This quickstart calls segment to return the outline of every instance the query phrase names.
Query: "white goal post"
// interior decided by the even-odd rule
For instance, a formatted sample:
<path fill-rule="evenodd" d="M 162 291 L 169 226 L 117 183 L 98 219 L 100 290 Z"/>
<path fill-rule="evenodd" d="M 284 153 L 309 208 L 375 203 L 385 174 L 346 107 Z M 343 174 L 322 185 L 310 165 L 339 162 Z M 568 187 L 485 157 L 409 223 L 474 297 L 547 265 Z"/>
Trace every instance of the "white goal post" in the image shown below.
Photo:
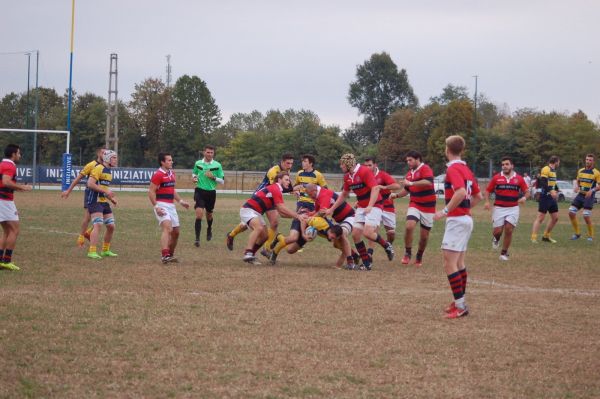
<path fill-rule="evenodd" d="M 0 132 L 30 133 L 35 134 L 33 153 L 33 187 L 36 183 L 37 171 L 37 133 L 58 134 L 67 134 L 66 146 L 66 150 L 61 161 L 63 162 L 62 167 L 63 171 L 62 176 L 62 191 L 66 190 L 69 186 L 71 182 L 71 173 L 72 167 L 70 149 L 70 131 L 62 130 L 50 130 L 28 129 L 20 129 L 0 128 Z"/>

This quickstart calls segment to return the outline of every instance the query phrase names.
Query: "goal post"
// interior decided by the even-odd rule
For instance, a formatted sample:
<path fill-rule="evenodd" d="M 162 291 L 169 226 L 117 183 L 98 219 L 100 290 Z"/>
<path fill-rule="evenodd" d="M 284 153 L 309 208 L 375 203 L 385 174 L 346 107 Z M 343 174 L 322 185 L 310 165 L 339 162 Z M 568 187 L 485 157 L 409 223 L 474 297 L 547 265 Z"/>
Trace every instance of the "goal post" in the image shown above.
<path fill-rule="evenodd" d="M 70 136 L 71 132 L 67 130 L 50 130 L 28 129 L 20 129 L 0 128 L 0 132 L 17 133 L 31 133 L 35 135 L 38 133 L 51 134 L 66 134 L 67 138 L 66 143 L 66 150 L 62 157 L 62 172 L 61 191 L 67 190 L 71 183 L 72 163 L 72 156 L 70 153 Z M 34 146 L 33 151 L 33 185 L 35 188 L 37 173 L 37 150 Z"/>

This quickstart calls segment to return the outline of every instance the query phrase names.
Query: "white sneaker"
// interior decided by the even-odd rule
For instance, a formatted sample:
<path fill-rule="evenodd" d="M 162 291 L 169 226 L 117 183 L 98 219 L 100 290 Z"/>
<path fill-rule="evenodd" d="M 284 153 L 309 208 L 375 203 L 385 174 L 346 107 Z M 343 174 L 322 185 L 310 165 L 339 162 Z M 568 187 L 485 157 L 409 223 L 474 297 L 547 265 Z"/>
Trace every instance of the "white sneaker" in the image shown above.
<path fill-rule="evenodd" d="M 499 249 L 500 244 L 498 240 L 494 237 L 492 239 L 492 248 L 495 250 Z"/>
<path fill-rule="evenodd" d="M 509 261 L 509 255 L 507 254 L 503 254 L 499 256 L 499 259 L 502 261 Z"/>
<path fill-rule="evenodd" d="M 249 252 L 244 254 L 243 261 L 250 264 L 259 265 L 261 264 L 252 253 Z"/>

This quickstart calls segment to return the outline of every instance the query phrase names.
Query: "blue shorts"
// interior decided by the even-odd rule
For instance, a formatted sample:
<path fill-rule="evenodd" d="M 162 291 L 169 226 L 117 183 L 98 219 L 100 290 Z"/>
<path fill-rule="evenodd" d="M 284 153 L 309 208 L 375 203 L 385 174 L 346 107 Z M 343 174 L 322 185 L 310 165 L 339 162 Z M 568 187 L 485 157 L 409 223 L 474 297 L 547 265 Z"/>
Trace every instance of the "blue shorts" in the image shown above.
<path fill-rule="evenodd" d="M 582 208 L 588 210 L 592 210 L 595 200 L 594 195 L 593 195 L 588 198 L 585 197 L 585 194 L 579 193 L 574 199 L 571 204 L 571 205 L 579 210 Z"/>
<path fill-rule="evenodd" d="M 88 208 L 87 208 L 90 215 L 96 213 L 102 213 L 103 215 L 112 214 L 112 210 L 109 203 L 103 202 L 97 202 L 89 204 L 88 203 Z"/>
<path fill-rule="evenodd" d="M 89 188 L 86 187 L 84 192 L 83 203 L 83 208 L 86 209 L 88 208 L 87 199 L 89 191 Z"/>
<path fill-rule="evenodd" d="M 538 212 L 543 213 L 550 213 L 550 214 L 559 212 L 558 211 L 558 205 L 556 199 L 552 198 L 553 197 L 549 194 L 541 194 L 540 197 L 538 209 Z"/>

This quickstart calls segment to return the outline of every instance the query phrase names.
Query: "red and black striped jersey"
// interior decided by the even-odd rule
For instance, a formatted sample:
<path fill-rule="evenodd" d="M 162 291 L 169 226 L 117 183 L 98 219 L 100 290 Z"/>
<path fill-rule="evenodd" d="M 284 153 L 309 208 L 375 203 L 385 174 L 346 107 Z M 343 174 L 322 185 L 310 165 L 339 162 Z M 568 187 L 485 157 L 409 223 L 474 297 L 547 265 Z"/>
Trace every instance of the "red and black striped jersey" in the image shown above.
<path fill-rule="evenodd" d="M 518 206 L 518 201 L 521 195 L 528 191 L 528 187 L 523 177 L 514 172 L 513 172 L 511 176 L 506 176 L 501 173 L 494 175 L 490 181 L 486 189 L 487 193 L 495 193 L 495 197 L 494 206 L 503 207 L 511 207 Z"/>
<path fill-rule="evenodd" d="M 463 160 L 454 160 L 447 164 L 448 168 L 446 173 L 445 182 L 445 203 L 448 204 L 456 191 L 461 188 L 466 189 L 466 196 L 460 204 L 447 215 L 449 217 L 471 215 L 470 209 L 472 195 L 476 195 L 480 193 L 480 189 L 476 180 L 472 172 Z"/>
<path fill-rule="evenodd" d="M 0 163 L 0 200 L 9 201 L 14 201 L 14 189 L 6 187 L 5 188 L 2 182 L 2 176 L 6 175 L 10 177 L 12 182 L 16 184 L 16 164 L 12 160 L 4 158 Z"/>
<path fill-rule="evenodd" d="M 325 188 L 321 187 L 317 187 L 317 197 L 315 203 L 315 211 L 318 211 L 320 209 L 328 209 L 335 203 L 338 198 L 338 194 L 332 190 Z M 354 216 L 355 212 L 353 208 L 344 200 L 333 212 L 332 217 L 338 224 L 348 217 Z"/>
<path fill-rule="evenodd" d="M 271 209 L 276 205 L 284 203 L 282 194 L 283 190 L 282 185 L 275 183 L 258 190 L 244 203 L 243 208 L 250 208 L 263 215 L 267 210 Z"/>
<path fill-rule="evenodd" d="M 410 194 L 410 199 L 409 206 L 417 209 L 425 213 L 435 213 L 436 200 L 437 198 L 434 187 L 434 175 L 432 170 L 426 163 L 421 163 L 417 168 L 409 170 L 405 178 L 407 181 L 414 182 L 422 180 L 426 180 L 431 183 L 427 185 L 419 185 L 405 186 L 405 188 Z"/>
<path fill-rule="evenodd" d="M 170 170 L 166 171 L 161 168 L 159 168 L 153 175 L 150 182 L 154 184 L 158 187 L 156 191 L 156 200 L 159 201 L 169 203 L 173 203 L 174 199 L 175 190 L 176 178 L 174 171 Z"/>
<path fill-rule="evenodd" d="M 372 188 L 378 185 L 371 169 L 363 165 L 357 164 L 352 172 L 344 174 L 344 182 L 343 191 L 352 191 L 356 194 L 358 206 L 360 208 L 366 208 L 370 202 L 371 192 Z M 383 209 L 381 193 L 379 193 L 374 206 Z"/>
<path fill-rule="evenodd" d="M 374 174 L 377 184 L 383 186 L 387 186 L 396 183 L 396 180 L 390 175 L 386 172 L 379 169 Z M 379 190 L 383 200 L 383 211 L 395 213 L 395 209 L 393 200 L 389 198 L 392 190 L 386 189 Z"/>

